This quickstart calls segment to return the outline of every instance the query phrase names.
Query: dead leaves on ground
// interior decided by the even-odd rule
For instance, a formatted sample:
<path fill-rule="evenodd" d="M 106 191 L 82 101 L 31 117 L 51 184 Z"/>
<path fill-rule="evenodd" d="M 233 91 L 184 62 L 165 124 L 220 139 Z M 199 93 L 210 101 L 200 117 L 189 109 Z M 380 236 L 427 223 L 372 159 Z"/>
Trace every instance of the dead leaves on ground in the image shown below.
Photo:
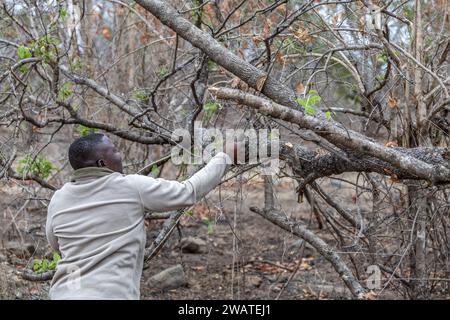
<path fill-rule="evenodd" d="M 299 263 L 298 271 L 308 271 L 312 269 L 312 262 L 314 259 L 312 256 L 307 258 L 302 258 L 300 262 L 300 260 L 295 260 L 292 262 L 287 262 L 283 263 L 278 261 L 276 262 L 272 262 L 264 260 L 255 260 L 250 262 L 243 267 L 248 271 L 252 270 L 270 274 L 275 274 L 289 272 L 293 272 L 296 270 Z"/>

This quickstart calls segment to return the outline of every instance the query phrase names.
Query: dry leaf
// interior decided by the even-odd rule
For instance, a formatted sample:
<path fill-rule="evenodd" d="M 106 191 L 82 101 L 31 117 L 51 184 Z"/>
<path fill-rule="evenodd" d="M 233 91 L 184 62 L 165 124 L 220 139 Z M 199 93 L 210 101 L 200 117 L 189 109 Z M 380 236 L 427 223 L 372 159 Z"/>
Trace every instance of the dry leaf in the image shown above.
<path fill-rule="evenodd" d="M 211 3 L 209 3 L 205 5 L 204 10 L 204 11 L 206 15 L 207 16 L 211 19 L 214 15 L 214 5 Z"/>
<path fill-rule="evenodd" d="M 277 10 L 280 14 L 284 15 L 286 10 L 286 3 L 281 4 L 280 6 L 278 6 Z"/>
<path fill-rule="evenodd" d="M 337 25 L 338 15 L 334 15 L 331 20 L 334 27 L 335 26 Z"/>
<path fill-rule="evenodd" d="M 306 89 L 304 85 L 302 85 L 304 84 L 300 82 L 296 85 L 295 90 L 298 95 L 304 95 L 305 93 L 305 89 Z"/>
<path fill-rule="evenodd" d="M 304 270 L 307 271 L 312 269 L 312 266 L 310 265 L 308 260 L 304 259 L 302 259 L 302 261 L 300 265 L 300 270 Z"/>
<path fill-rule="evenodd" d="M 194 216 L 198 217 L 200 220 L 207 219 L 212 220 L 215 212 L 203 203 L 197 203 L 192 209 Z"/>
<path fill-rule="evenodd" d="M 282 64 L 284 64 L 285 60 L 283 55 L 279 52 L 277 52 L 275 56 L 277 63 Z"/>
<path fill-rule="evenodd" d="M 300 29 L 298 30 L 293 32 L 294 37 L 300 41 L 305 43 L 309 43 L 313 42 L 313 38 L 310 36 L 309 35 L 308 30 L 304 29 Z"/>
<path fill-rule="evenodd" d="M 397 99 L 395 99 L 391 94 L 388 99 L 388 106 L 391 108 L 395 108 L 397 105 Z"/>
<path fill-rule="evenodd" d="M 386 143 L 385 146 L 390 148 L 397 147 L 398 147 L 398 143 L 394 141 L 390 141 Z"/>
<path fill-rule="evenodd" d="M 271 23 L 273 24 L 277 24 L 278 20 L 278 17 L 276 15 L 272 15 L 270 18 Z"/>
<path fill-rule="evenodd" d="M 231 5 L 231 0 L 224 0 L 221 4 L 221 11 L 224 12 L 228 13 L 230 11 Z"/>
<path fill-rule="evenodd" d="M 315 158 L 320 158 L 318 157 L 326 156 L 330 153 L 324 149 L 320 148 L 316 148 L 315 151 L 316 155 L 315 153 Z"/>
<path fill-rule="evenodd" d="M 257 45 L 262 42 L 263 42 L 264 39 L 260 36 L 258 35 L 259 36 L 254 36 L 252 39 L 255 45 Z"/>
<path fill-rule="evenodd" d="M 359 31 L 363 32 L 365 28 L 365 16 L 362 16 L 358 21 L 358 27 Z"/>
<path fill-rule="evenodd" d="M 364 295 L 365 299 L 370 300 L 376 300 L 378 299 L 378 295 L 374 292 L 372 290 L 370 291 Z"/>
<path fill-rule="evenodd" d="M 102 33 L 103 37 L 109 41 L 112 39 L 112 35 L 111 31 L 107 28 L 103 28 Z"/>
<path fill-rule="evenodd" d="M 241 11 L 242 10 L 238 9 L 234 12 L 234 19 L 236 20 L 240 20 L 241 15 Z"/>
<path fill-rule="evenodd" d="M 249 24 L 243 24 L 245 25 L 241 25 L 239 28 L 240 33 L 242 34 L 246 34 L 250 32 L 250 29 Z"/>
<path fill-rule="evenodd" d="M 195 271 L 204 271 L 205 269 L 205 267 L 200 265 L 201 266 L 191 266 L 191 269 Z"/>

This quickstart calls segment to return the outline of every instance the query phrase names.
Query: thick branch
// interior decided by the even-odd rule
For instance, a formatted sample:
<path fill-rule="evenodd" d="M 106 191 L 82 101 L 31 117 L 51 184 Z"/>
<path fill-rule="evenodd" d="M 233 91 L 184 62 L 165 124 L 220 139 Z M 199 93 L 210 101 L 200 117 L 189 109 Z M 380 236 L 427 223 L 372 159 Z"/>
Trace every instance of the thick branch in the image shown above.
<path fill-rule="evenodd" d="M 294 145 L 290 143 L 280 143 L 280 158 L 288 162 L 296 174 L 305 177 L 311 174 L 315 174 L 315 179 L 347 172 L 373 172 L 385 175 L 393 176 L 397 179 L 417 179 L 417 177 L 408 171 L 396 168 L 392 164 L 374 157 L 363 156 L 355 152 L 349 151 L 346 154 L 346 160 L 337 154 L 333 153 L 322 155 L 301 145 Z M 393 148 L 405 154 L 433 165 L 448 165 L 450 158 L 450 152 L 447 148 L 431 147 L 420 147 L 411 149 L 401 148 Z"/>
<path fill-rule="evenodd" d="M 303 128 L 312 130 L 320 136 L 344 150 L 348 149 L 358 152 L 364 157 L 369 156 L 386 162 L 390 164 L 394 167 L 406 172 L 418 178 L 434 182 L 450 182 L 450 170 L 448 166 L 443 164 L 428 163 L 412 156 L 398 148 L 388 148 L 373 140 L 357 132 L 343 128 L 337 123 L 331 120 L 320 119 L 289 108 L 262 98 L 238 90 L 225 88 L 211 88 L 219 99 L 233 100 L 239 103 L 253 108 L 266 115 L 296 124 Z"/>
<path fill-rule="evenodd" d="M 273 209 L 271 210 L 261 210 L 255 207 L 251 207 L 250 210 L 260 215 L 271 222 L 285 230 L 303 239 L 316 249 L 321 255 L 329 261 L 355 297 L 359 299 L 363 299 L 365 293 L 364 289 L 338 254 L 336 254 L 332 248 L 318 236 L 303 226 L 290 220 L 280 213 Z"/>
<path fill-rule="evenodd" d="M 260 91 L 273 100 L 285 106 L 297 109 L 294 92 L 270 76 L 266 78 L 267 74 L 240 58 L 224 47 L 210 35 L 197 28 L 193 24 L 183 17 L 173 8 L 164 1 L 154 0 L 137 0 L 136 2 L 149 11 L 163 23 L 172 29 L 180 36 L 204 52 L 214 61 L 224 68 L 237 76 L 252 87 Z M 441 181 L 446 182 L 450 181 L 450 169 L 440 165 L 434 166 L 404 154 L 397 150 L 387 148 L 358 133 L 341 128 L 332 121 L 324 121 L 278 105 L 271 106 L 269 102 L 261 98 L 245 96 L 249 105 L 275 117 L 298 124 L 305 128 L 313 130 L 331 142 L 341 147 L 357 151 L 391 163 L 395 167 L 408 171 L 417 177 L 435 182 Z M 244 97 L 234 92 L 232 99 L 241 99 Z"/>
<path fill-rule="evenodd" d="M 290 89 L 281 84 L 278 80 L 273 77 L 267 75 L 266 73 L 240 58 L 229 50 L 225 48 L 209 34 L 201 30 L 181 15 L 165 1 L 153 0 L 137 0 L 136 2 L 149 11 L 164 24 L 176 32 L 177 34 L 208 55 L 210 59 L 238 77 L 252 87 L 279 103 L 296 108 L 295 97 L 295 93 Z"/>

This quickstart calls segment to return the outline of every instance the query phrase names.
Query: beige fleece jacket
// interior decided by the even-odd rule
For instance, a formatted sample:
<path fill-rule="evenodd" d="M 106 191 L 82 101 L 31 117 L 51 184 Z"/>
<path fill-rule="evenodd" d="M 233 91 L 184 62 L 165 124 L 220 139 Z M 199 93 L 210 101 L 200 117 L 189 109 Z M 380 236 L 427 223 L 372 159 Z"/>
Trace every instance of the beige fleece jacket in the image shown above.
<path fill-rule="evenodd" d="M 50 299 L 140 299 L 140 280 L 142 272 L 146 239 L 144 224 L 144 211 L 160 212 L 174 210 L 192 205 L 217 186 L 231 163 L 230 157 L 221 151 L 203 168 L 186 181 L 181 182 L 158 179 L 140 175 L 125 175 L 102 168 L 86 168 L 75 171 L 74 178 L 54 194 L 49 204 L 46 227 L 47 238 L 53 249 L 60 251 L 62 258 L 58 264 L 55 275 L 51 283 Z"/>

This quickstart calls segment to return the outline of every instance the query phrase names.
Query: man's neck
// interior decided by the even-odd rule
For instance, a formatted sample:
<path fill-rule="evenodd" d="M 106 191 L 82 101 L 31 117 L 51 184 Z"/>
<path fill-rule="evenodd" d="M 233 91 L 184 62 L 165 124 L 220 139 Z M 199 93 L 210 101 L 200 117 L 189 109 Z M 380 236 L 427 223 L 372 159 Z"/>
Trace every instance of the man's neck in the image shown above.
<path fill-rule="evenodd" d="M 90 178 L 102 177 L 114 173 L 114 171 L 106 167 L 84 167 L 86 168 L 81 168 L 74 171 L 71 178 L 71 182 L 74 182 Z"/>

